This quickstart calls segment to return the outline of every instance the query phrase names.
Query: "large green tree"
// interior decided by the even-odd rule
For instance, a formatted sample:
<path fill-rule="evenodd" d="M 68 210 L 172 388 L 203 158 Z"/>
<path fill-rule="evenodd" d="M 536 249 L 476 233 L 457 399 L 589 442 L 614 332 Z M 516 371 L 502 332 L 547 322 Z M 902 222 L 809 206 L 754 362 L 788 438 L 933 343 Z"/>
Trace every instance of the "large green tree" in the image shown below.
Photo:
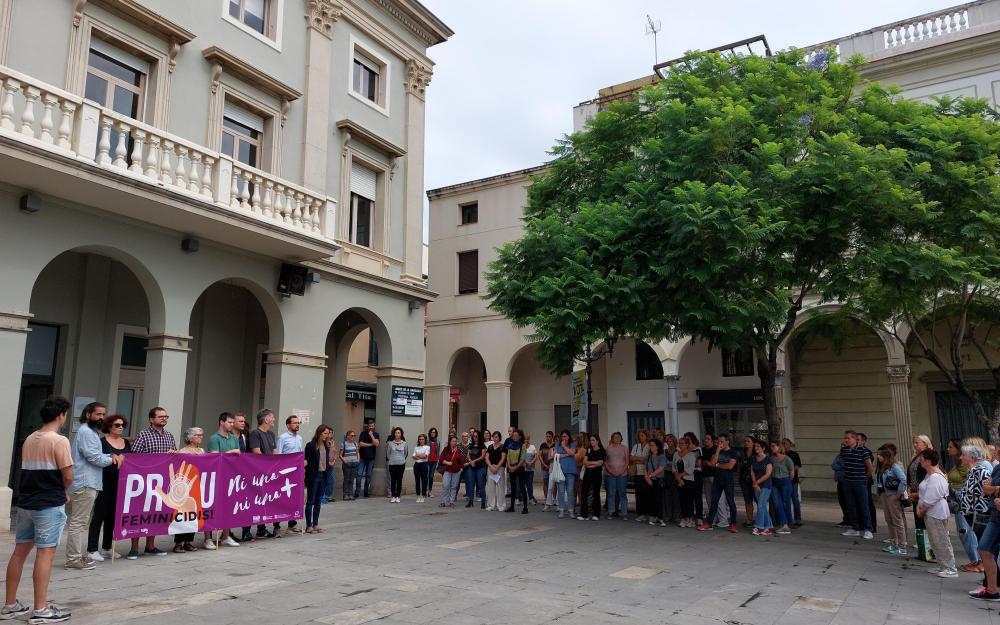
<path fill-rule="evenodd" d="M 894 334 L 911 356 L 931 363 L 951 386 L 967 398 L 995 445 L 1000 443 L 1000 361 L 996 358 L 1000 339 L 1000 217 L 1000 128 L 996 113 L 982 100 L 944 98 L 932 103 L 904 100 L 894 90 L 871 88 L 857 101 L 859 128 L 864 141 L 907 151 L 909 165 L 907 185 L 922 195 L 921 204 L 904 208 L 893 218 L 894 226 L 867 244 L 868 253 L 853 259 L 851 270 L 842 275 L 848 283 L 843 290 L 858 294 L 848 301 L 843 314 L 857 316 Z"/>
<path fill-rule="evenodd" d="M 651 340 L 689 335 L 714 347 L 753 349 L 771 434 L 778 432 L 774 389 L 780 349 L 809 297 L 842 298 L 851 282 L 838 278 L 848 259 L 866 253 L 861 246 L 886 229 L 899 207 L 920 204 L 919 195 L 902 183 L 907 153 L 861 142 L 854 100 L 859 81 L 856 65 L 835 63 L 825 51 L 807 61 L 793 50 L 771 57 L 692 54 L 671 68 L 668 77 L 632 101 L 617 102 L 595 116 L 586 129 L 558 143 L 553 160 L 529 190 L 523 237 L 503 247 L 488 276 L 490 305 L 519 325 L 532 327 L 541 343 L 538 352 L 542 364 L 558 374 L 570 370 L 582 347 L 605 336 L 629 335 Z"/>

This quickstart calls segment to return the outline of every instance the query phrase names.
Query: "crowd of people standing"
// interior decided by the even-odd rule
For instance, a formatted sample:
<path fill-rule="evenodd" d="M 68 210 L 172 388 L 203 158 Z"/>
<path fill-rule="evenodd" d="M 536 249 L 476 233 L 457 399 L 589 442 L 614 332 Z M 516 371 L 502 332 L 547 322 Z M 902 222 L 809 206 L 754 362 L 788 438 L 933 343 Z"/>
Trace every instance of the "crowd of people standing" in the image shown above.
<path fill-rule="evenodd" d="M 274 412 L 261 409 L 251 432 L 244 414 L 223 412 L 206 445 L 202 428 L 186 428 L 180 448 L 166 426 L 170 417 L 162 407 L 149 410 L 147 426 L 131 441 L 123 436 L 129 422 L 123 415 L 108 415 L 106 407 L 96 401 L 84 407 L 72 445 L 60 432 L 70 407 L 65 398 L 50 397 L 41 408 L 42 426 L 24 445 L 16 528 L 16 548 L 8 565 L 6 598 L 0 621 L 29 613 L 31 624 L 68 620 L 69 612 L 46 603 L 47 579 L 64 524 L 67 530 L 66 569 L 91 570 L 111 554 L 119 469 L 130 454 L 161 453 L 285 454 L 303 452 L 305 460 L 305 534 L 323 533 L 318 521 L 323 504 L 333 502 L 338 460 L 342 471 L 342 500 L 370 497 L 376 462 L 384 462 L 387 496 L 392 503 L 401 503 L 407 466 L 411 464 L 417 504 L 425 502 L 439 482 L 441 507 L 453 508 L 462 496 L 466 507 L 526 514 L 535 501 L 535 476 L 540 473 L 543 512 L 554 511 L 559 518 L 596 521 L 602 517 L 629 519 L 627 488 L 630 481 L 635 494 L 634 519 L 642 523 L 710 531 L 718 527 L 738 533 L 737 486 L 743 498 L 744 527 L 756 536 L 786 535 L 802 525 L 800 474 L 802 463 L 791 439 L 767 442 L 747 435 L 736 445 L 728 434 L 697 436 L 690 432 L 679 437 L 658 429 L 638 431 L 630 449 L 616 431 L 606 445 L 597 433 L 546 432 L 537 448 L 529 434 L 511 426 L 506 433 L 470 430 L 439 437 L 436 427 L 418 435 L 412 450 L 401 427 L 393 427 L 385 444 L 371 419 L 363 424 L 360 435 L 349 429 L 338 443 L 330 426 L 321 423 L 306 444 L 300 434 L 300 417 L 285 418 L 286 431 L 276 436 Z M 997 562 L 1000 533 L 1000 455 L 980 437 L 946 442 L 949 470 L 928 436 L 914 436 L 910 460 L 904 465 L 893 442 L 870 452 L 865 434 L 847 430 L 832 465 L 846 537 L 873 540 L 876 532 L 876 502 L 881 506 L 887 532 L 883 552 L 906 557 L 914 547 L 918 558 L 936 562 L 933 572 L 943 578 L 959 577 L 959 571 L 983 574 L 982 584 L 968 594 L 978 600 L 999 601 Z M 175 534 L 174 553 L 216 549 L 299 532 L 294 520 L 283 530 L 278 523 L 225 530 L 217 536 L 206 532 L 199 548 L 194 533 Z M 25 560 L 33 547 L 37 548 L 34 610 L 17 601 L 16 592 Z M 166 555 L 151 535 L 140 552 L 140 539 L 132 539 L 126 559 Z M 948 528 L 952 518 L 969 562 L 957 567 Z M 912 511 L 914 540 L 909 539 L 907 509 Z M 63 508 L 72 499 L 69 518 Z"/>

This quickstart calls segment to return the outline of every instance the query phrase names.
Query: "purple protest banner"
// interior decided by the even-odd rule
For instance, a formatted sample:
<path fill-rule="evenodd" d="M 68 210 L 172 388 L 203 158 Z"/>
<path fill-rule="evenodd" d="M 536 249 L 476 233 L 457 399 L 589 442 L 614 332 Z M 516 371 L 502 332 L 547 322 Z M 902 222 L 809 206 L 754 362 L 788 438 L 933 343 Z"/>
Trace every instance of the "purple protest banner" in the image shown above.
<path fill-rule="evenodd" d="M 120 471 L 116 506 L 115 535 L 118 539 L 207 531 L 301 519 L 303 515 L 304 491 L 304 455 L 300 453 L 277 455 L 207 453 L 203 454 L 127 454 Z"/>

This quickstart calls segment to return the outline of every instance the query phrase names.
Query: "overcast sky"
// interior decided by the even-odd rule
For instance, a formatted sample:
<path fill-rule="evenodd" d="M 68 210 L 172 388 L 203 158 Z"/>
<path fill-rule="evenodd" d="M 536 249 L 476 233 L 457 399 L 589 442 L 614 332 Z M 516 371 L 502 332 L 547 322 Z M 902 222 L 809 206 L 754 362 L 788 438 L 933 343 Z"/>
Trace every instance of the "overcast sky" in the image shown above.
<path fill-rule="evenodd" d="M 430 189 L 542 164 L 557 139 L 572 130 L 572 106 L 596 96 L 597 89 L 650 74 L 654 63 L 653 37 L 644 34 L 647 13 L 663 25 L 658 38 L 659 61 L 674 59 L 689 50 L 711 48 L 764 33 L 773 50 L 810 45 L 958 4 L 947 0 L 838 0 L 834 2 L 807 2 L 800 0 L 493 0 L 421 0 L 456 33 L 449 41 L 431 48 L 429 54 L 436 64 L 427 95 L 426 157 L 426 188 Z"/>

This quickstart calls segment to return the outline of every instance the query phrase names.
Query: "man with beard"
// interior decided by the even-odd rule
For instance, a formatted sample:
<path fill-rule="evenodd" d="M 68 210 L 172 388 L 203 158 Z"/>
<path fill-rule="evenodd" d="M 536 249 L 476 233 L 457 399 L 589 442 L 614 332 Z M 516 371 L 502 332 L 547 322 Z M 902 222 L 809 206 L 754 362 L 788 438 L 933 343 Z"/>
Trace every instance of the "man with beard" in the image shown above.
<path fill-rule="evenodd" d="M 290 454 L 304 451 L 303 439 L 299 432 L 301 422 L 299 416 L 293 415 L 286 418 L 286 427 L 287 431 L 279 436 L 277 440 L 276 454 Z M 286 533 L 293 533 L 298 521 L 294 520 L 288 521 L 288 528 Z M 280 524 L 274 524 L 274 530 L 276 534 L 279 530 Z"/>
<path fill-rule="evenodd" d="M 97 494 L 103 489 L 103 468 L 112 464 L 120 466 L 124 460 L 124 455 L 103 454 L 99 431 L 106 415 L 106 407 L 98 402 L 91 402 L 83 409 L 80 419 L 81 425 L 72 443 L 71 452 L 74 468 L 74 479 L 71 488 L 72 503 L 67 535 L 67 560 L 65 565 L 66 569 L 90 570 L 97 566 L 86 552 L 85 543 Z"/>

